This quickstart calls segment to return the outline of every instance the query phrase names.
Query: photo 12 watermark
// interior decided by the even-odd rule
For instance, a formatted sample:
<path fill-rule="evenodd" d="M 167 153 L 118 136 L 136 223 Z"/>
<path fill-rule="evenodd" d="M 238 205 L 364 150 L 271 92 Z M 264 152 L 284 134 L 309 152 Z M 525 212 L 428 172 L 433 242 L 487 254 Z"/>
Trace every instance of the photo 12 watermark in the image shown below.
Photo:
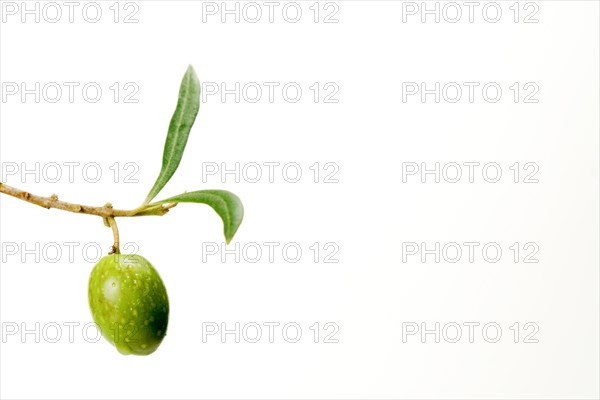
<path fill-rule="evenodd" d="M 539 324 L 533 322 L 502 324 L 494 321 L 480 322 L 475 321 L 465 322 L 402 322 L 401 335 L 402 343 L 478 343 L 493 343 L 506 342 L 530 344 L 536 344 L 540 342 L 537 336 L 540 330 Z"/>
<path fill-rule="evenodd" d="M 141 2 L 125 1 L 86 1 L 82 2 L 78 1 L 1 1 L 0 6 L 1 19 L 2 24 L 15 23 L 37 23 L 54 24 L 65 23 L 69 24 L 80 23 L 94 24 L 105 21 L 114 23 L 133 24 L 139 23 L 140 7 Z"/>
<path fill-rule="evenodd" d="M 501 244 L 497 242 L 484 242 L 471 241 L 467 242 L 401 242 L 402 263 L 416 262 L 423 263 L 450 263 L 467 262 L 471 264 L 482 262 L 490 264 L 494 264 L 506 258 L 510 260 L 514 263 L 536 264 L 540 262 L 539 258 L 540 246 L 535 242 L 516 242 L 505 244 Z"/>
<path fill-rule="evenodd" d="M 401 163 L 401 169 L 402 183 L 490 183 L 494 184 L 502 181 L 531 184 L 540 182 L 538 175 L 540 167 L 537 163 L 532 161 L 520 162 L 472 161 L 426 162 L 407 161 Z"/>
<path fill-rule="evenodd" d="M 73 343 L 80 341 L 87 343 L 97 343 L 102 337 L 102 330 L 96 323 L 92 322 L 83 323 L 70 321 L 60 322 L 25 322 L 3 321 L 1 325 L 1 341 L 3 344 L 18 343 L 29 343 L 33 344 L 48 343 L 52 344 L 62 342 Z"/>
<path fill-rule="evenodd" d="M 449 24 L 464 23 L 472 24 L 479 23 L 495 24 L 505 20 L 514 23 L 535 24 L 539 23 L 538 14 L 541 6 L 536 2 L 518 1 L 483 2 L 475 1 L 418 1 L 403 1 L 401 5 L 402 23 L 445 23 Z"/>
<path fill-rule="evenodd" d="M 271 264 L 278 263 L 295 264 L 301 261 L 311 262 L 315 264 L 336 264 L 340 262 L 339 256 L 340 250 L 338 243 L 332 241 L 326 242 L 312 242 L 308 243 L 292 241 L 286 242 L 270 241 L 268 242 L 235 242 L 228 245 L 223 242 L 203 242 L 201 246 L 201 255 L 202 263 L 214 262 L 227 263 L 248 263 L 252 264 L 261 263 L 267 263 Z"/>
<path fill-rule="evenodd" d="M 340 343 L 337 335 L 340 329 L 338 324 L 334 322 L 303 324 L 296 322 L 235 322 L 231 323 L 221 322 L 202 322 L 202 343 L 260 343 L 275 343 L 279 342 L 288 343 L 293 343 L 306 342 L 328 344 Z"/>
<path fill-rule="evenodd" d="M 529 104 L 535 104 L 540 102 L 539 98 L 540 86 L 535 82 L 523 82 L 500 83 L 492 81 L 484 82 L 473 81 L 465 82 L 416 82 L 402 82 L 401 95 L 402 103 L 485 103 L 490 104 L 506 102 Z"/>
<path fill-rule="evenodd" d="M 301 83 L 293 81 L 236 82 L 215 82 L 207 81 L 201 83 L 201 103 L 208 103 L 218 102 L 223 103 L 258 103 L 263 104 L 284 103 L 289 104 L 309 102 L 323 104 L 336 104 L 340 102 L 340 84 L 331 81 L 321 82 Z"/>
<path fill-rule="evenodd" d="M 67 103 L 88 103 L 93 104 L 101 102 L 109 102 L 123 104 L 138 104 L 140 87 L 136 82 L 98 82 L 92 81 L 80 82 L 76 81 L 26 82 L 6 81 L 1 83 L 1 91 L 0 96 L 2 103 L 39 103 L 58 104 Z"/>
<path fill-rule="evenodd" d="M 139 183 L 138 175 L 140 168 L 138 163 L 129 161 L 122 162 L 118 161 L 106 163 L 101 163 L 93 161 L 87 162 L 72 161 L 54 162 L 17 162 L 8 161 L 0 163 L 0 182 L 8 183 L 16 181 L 22 183 L 95 183 L 103 182 L 122 183 Z"/>
<path fill-rule="evenodd" d="M 334 161 L 314 162 L 276 161 L 265 161 L 235 162 L 231 163 L 225 162 L 215 162 L 209 161 L 201 163 L 201 175 L 202 183 L 234 183 L 292 183 L 305 182 L 333 184 L 340 183 L 339 173 L 340 169 L 340 165 Z"/>
<path fill-rule="evenodd" d="M 42 242 L 36 241 L 32 242 L 18 241 L 2 241 L 0 244 L 0 258 L 3 265 L 9 265 L 12 263 L 26 264 L 33 263 L 38 264 L 42 263 L 53 264 L 74 264 L 78 265 L 82 263 L 95 264 L 108 253 L 111 248 L 105 244 L 103 245 L 97 242 Z M 120 245 L 125 254 L 125 262 L 128 257 L 139 253 L 140 246 L 135 242 L 126 242 Z"/>
<path fill-rule="evenodd" d="M 251 24 L 264 23 L 271 24 L 278 23 L 295 24 L 301 22 L 311 22 L 317 24 L 336 24 L 340 22 L 340 3 L 329 1 L 301 1 L 297 2 L 291 1 L 282 2 L 276 1 L 264 1 L 260 2 L 254 1 L 202 1 L 202 23 L 242 23 Z"/>

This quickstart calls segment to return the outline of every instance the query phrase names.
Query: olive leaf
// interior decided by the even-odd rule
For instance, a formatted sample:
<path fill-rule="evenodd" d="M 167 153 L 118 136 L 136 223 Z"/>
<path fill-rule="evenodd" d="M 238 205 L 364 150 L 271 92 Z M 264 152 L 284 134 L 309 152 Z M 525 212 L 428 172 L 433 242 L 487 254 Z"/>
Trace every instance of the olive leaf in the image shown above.
<path fill-rule="evenodd" d="M 242 203 L 238 196 L 230 192 L 222 190 L 198 190 L 200 191 L 189 192 L 185 193 L 152 203 L 149 206 L 164 204 L 181 203 L 185 202 L 206 204 L 213 208 L 222 219 L 224 226 L 224 233 L 227 243 L 229 243 L 238 229 L 242 221 L 244 212 Z"/>
<path fill-rule="evenodd" d="M 164 149 L 162 163 L 162 167 L 158 177 L 143 204 L 145 205 L 150 203 L 172 177 L 179 165 L 186 146 L 189 134 L 199 110 L 200 83 L 196 74 L 192 66 L 190 64 L 182 80 L 180 87 L 178 102 L 170 123 Z"/>

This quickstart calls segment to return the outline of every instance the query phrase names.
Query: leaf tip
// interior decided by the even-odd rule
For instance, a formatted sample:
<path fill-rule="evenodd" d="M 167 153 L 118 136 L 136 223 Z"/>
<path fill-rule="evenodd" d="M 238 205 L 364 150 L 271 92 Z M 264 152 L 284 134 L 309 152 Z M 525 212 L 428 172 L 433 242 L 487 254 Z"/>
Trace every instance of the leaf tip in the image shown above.
<path fill-rule="evenodd" d="M 187 69 L 186 72 L 186 76 L 187 74 L 191 75 L 194 81 L 199 81 L 198 77 L 194 68 L 192 64 L 189 64 Z"/>

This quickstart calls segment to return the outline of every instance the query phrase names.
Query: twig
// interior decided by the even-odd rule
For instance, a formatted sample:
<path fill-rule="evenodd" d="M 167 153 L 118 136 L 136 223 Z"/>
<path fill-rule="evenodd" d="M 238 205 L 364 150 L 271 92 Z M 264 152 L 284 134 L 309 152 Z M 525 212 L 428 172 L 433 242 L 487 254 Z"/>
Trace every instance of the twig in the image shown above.
<path fill-rule="evenodd" d="M 170 208 L 174 207 L 174 204 L 160 205 L 147 205 L 131 210 L 120 210 L 105 206 L 101 207 L 81 205 L 58 200 L 58 196 L 54 195 L 48 197 L 38 196 L 14 187 L 4 184 L 0 182 L 0 192 L 47 209 L 53 208 L 80 214 L 86 214 L 100 216 L 104 218 L 126 217 L 147 216 L 161 216 L 167 213 Z"/>
<path fill-rule="evenodd" d="M 109 254 L 120 254 L 119 237 L 119 233 L 116 221 L 114 217 L 107 217 L 106 219 L 112 229 L 113 234 L 114 238 L 114 243 Z"/>

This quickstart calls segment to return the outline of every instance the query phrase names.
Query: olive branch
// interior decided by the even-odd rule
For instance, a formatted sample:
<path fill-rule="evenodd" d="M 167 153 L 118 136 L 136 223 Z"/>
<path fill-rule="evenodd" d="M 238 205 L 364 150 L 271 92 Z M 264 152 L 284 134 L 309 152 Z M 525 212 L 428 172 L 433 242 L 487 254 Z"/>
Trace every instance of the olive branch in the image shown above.
<path fill-rule="evenodd" d="M 200 100 L 200 85 L 197 75 L 190 64 L 181 82 L 177 106 L 170 122 L 163 153 L 162 166 L 157 179 L 145 200 L 140 207 L 130 210 L 122 210 L 113 208 L 112 204 L 108 203 L 103 206 L 88 206 L 62 201 L 54 194 L 48 197 L 39 196 L 0 182 L 0 192 L 16 198 L 48 209 L 52 208 L 75 213 L 93 215 L 102 217 L 106 226 L 111 227 L 114 238 L 114 243 L 109 254 L 119 253 L 119 234 L 115 218 L 122 217 L 162 216 L 179 203 L 199 203 L 209 205 L 222 219 L 224 226 L 224 236 L 228 244 L 237 231 L 242 221 L 244 212 L 241 200 L 233 193 L 222 190 L 201 190 L 188 192 L 159 201 L 152 201 L 164 187 L 174 174 L 178 167 L 182 158 L 190 132 L 199 110 Z"/>

